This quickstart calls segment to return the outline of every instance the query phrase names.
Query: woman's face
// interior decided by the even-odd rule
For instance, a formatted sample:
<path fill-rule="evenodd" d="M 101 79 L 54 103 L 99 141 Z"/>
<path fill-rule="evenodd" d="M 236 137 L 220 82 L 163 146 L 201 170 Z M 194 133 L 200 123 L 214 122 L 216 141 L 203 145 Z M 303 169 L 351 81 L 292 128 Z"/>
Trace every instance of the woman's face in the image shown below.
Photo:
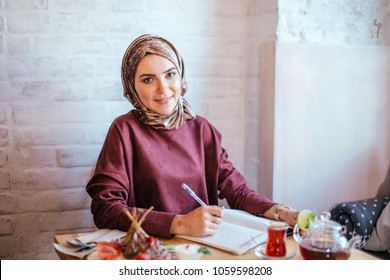
<path fill-rule="evenodd" d="M 162 115 L 166 115 L 172 112 L 176 105 L 181 94 L 181 78 L 178 71 L 172 62 L 167 59 L 160 56 L 151 54 L 144 57 L 139 64 L 137 68 L 134 82 L 136 91 L 141 101 L 145 107 L 154 112 Z"/>

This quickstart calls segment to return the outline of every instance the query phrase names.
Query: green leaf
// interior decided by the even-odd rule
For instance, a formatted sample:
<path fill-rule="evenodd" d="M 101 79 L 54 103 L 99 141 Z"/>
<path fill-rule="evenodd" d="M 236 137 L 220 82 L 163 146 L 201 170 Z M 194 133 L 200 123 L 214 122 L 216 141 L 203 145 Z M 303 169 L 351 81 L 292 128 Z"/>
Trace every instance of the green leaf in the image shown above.
<path fill-rule="evenodd" d="M 175 250 L 174 249 L 175 245 L 167 245 L 162 247 L 170 253 L 174 253 Z"/>
<path fill-rule="evenodd" d="M 212 254 L 210 250 L 208 249 L 210 248 L 204 247 L 200 247 L 198 250 L 198 252 L 202 253 L 206 255 L 210 255 Z"/>

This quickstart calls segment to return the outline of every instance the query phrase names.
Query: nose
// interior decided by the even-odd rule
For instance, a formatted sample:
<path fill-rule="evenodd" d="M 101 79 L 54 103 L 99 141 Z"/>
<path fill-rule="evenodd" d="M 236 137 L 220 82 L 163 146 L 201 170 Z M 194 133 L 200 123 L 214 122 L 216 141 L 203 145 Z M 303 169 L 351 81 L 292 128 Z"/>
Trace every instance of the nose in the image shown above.
<path fill-rule="evenodd" d="M 158 84 L 157 93 L 162 94 L 166 93 L 168 89 L 169 85 L 168 87 L 168 82 L 164 79 L 158 79 Z"/>

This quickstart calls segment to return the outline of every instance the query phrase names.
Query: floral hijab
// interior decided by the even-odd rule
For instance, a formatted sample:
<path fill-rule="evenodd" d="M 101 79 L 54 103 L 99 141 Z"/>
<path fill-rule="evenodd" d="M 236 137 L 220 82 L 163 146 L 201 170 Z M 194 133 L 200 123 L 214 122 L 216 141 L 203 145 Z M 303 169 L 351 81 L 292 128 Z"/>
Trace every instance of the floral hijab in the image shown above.
<path fill-rule="evenodd" d="M 184 67 L 184 63 L 182 58 L 174 46 L 168 41 L 158 36 L 149 34 L 145 34 L 134 40 L 127 49 L 122 60 L 122 82 L 124 89 L 124 95 L 140 114 L 140 120 L 145 124 L 149 125 L 158 130 L 171 130 L 179 128 L 182 125 L 188 120 L 195 118 L 195 114 L 191 110 L 187 102 L 183 97 L 187 90 Z M 138 65 L 145 56 L 150 54 L 153 54 L 161 56 L 171 61 L 175 66 L 178 72 L 181 77 L 182 91 L 177 104 L 173 111 L 167 115 L 161 115 L 150 110 L 143 105 L 135 89 L 135 76 Z"/>

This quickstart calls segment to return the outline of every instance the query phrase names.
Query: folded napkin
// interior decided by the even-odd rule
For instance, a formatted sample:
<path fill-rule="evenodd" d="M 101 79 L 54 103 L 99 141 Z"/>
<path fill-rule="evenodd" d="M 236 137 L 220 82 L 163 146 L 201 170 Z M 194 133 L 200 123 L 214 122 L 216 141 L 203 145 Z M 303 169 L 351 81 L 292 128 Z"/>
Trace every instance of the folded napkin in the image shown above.
<path fill-rule="evenodd" d="M 117 230 L 104 229 L 100 229 L 100 230 L 93 232 L 80 234 L 78 238 L 77 239 L 85 243 L 91 242 L 108 241 L 114 241 L 126 235 L 126 232 L 124 232 Z"/>
<path fill-rule="evenodd" d="M 97 231 L 88 233 L 82 233 L 76 238 L 85 243 L 92 242 L 108 241 L 109 242 L 114 241 L 121 238 L 126 235 L 126 233 L 118 230 L 102 229 Z M 98 248 L 95 247 L 81 252 L 76 252 L 81 248 L 76 248 L 66 243 L 62 244 L 54 243 L 54 248 L 58 251 L 66 255 L 72 256 L 81 259 L 85 258 L 90 254 L 96 251 Z"/>

